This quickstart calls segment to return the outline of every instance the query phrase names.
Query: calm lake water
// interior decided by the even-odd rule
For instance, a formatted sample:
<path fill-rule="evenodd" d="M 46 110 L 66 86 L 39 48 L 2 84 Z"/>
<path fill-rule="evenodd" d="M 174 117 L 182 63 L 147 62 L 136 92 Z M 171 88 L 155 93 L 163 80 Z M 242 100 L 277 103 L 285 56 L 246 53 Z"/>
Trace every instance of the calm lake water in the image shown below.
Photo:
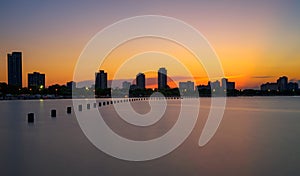
<path fill-rule="evenodd" d="M 224 117 L 216 134 L 210 142 L 203 147 L 198 147 L 198 141 L 209 111 L 210 98 L 201 98 L 200 114 L 196 125 L 192 133 L 182 145 L 168 155 L 158 159 L 141 162 L 130 162 L 117 159 L 104 153 L 92 145 L 81 130 L 74 114 L 68 115 L 65 108 L 72 105 L 72 100 L 16 101 L 0 101 L 0 175 L 16 175 L 45 176 L 62 175 L 66 176 L 91 175 L 103 176 L 108 175 L 195 175 L 250 175 L 300 175 L 300 97 L 239 97 L 237 98 L 228 98 Z M 179 100 L 168 100 L 168 107 L 165 115 L 159 122 L 146 128 L 136 127 L 125 123 L 118 118 L 112 105 L 99 108 L 107 124 L 117 133 L 125 137 L 138 140 L 152 139 L 165 133 L 170 129 L 177 119 Z M 136 101 L 131 103 L 138 113 L 147 113 L 150 109 L 147 101 Z M 26 120 L 28 112 L 34 112 L 36 119 L 34 124 L 29 125 Z M 57 118 L 50 118 L 50 109 L 57 109 Z"/>

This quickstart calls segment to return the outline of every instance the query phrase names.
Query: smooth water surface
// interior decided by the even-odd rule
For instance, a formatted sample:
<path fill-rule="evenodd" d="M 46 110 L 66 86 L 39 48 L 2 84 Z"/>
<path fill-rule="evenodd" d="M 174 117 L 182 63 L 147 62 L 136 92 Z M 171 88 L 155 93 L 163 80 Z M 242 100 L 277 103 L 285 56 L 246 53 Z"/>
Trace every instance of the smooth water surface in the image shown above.
<path fill-rule="evenodd" d="M 43 176 L 62 175 L 66 176 L 87 175 L 198 175 L 292 175 L 300 175 L 300 97 L 240 97 L 236 98 L 228 98 L 225 114 L 221 124 L 215 136 L 205 147 L 198 147 L 198 141 L 209 111 L 210 105 L 210 98 L 201 98 L 200 114 L 195 128 L 187 140 L 174 151 L 161 158 L 143 162 L 130 162 L 117 159 L 105 154 L 92 145 L 82 132 L 73 111 L 71 115 L 66 114 L 66 108 L 72 105 L 72 100 L 16 101 L 0 101 L 0 167 L 1 175 L 18 175 Z M 118 135 L 137 140 L 146 140 L 155 138 L 167 132 L 176 121 L 180 110 L 180 100 L 168 100 L 168 105 L 166 113 L 158 123 L 148 127 L 137 127 L 127 124 L 117 116 L 112 105 L 98 108 L 107 123 Z M 131 103 L 138 113 L 147 113 L 150 109 L 147 101 L 136 101 Z M 28 124 L 26 119 L 29 112 L 35 113 L 35 124 Z M 57 118 L 51 118 L 50 114 L 51 109 L 57 109 Z"/>

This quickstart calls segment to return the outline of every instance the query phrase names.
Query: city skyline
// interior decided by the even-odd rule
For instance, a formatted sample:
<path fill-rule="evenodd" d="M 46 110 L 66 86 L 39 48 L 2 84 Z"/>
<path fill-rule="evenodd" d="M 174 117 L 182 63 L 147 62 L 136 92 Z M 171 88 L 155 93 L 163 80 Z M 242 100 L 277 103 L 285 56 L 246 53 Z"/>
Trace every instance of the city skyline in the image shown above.
<path fill-rule="evenodd" d="M 134 176 L 184 176 L 197 175 L 214 176 L 218 175 L 257 176 L 279 175 L 288 176 L 300 176 L 300 138 L 300 0 L 131 0 L 53 0 L 49 1 L 29 0 L 2 0 L 0 8 L 0 132 L 1 176 L 83 176 L 88 175 L 113 176 L 117 175 Z"/>
<path fill-rule="evenodd" d="M 153 87 L 153 85 L 146 83 L 148 82 L 144 73 L 140 72 L 136 75 L 135 84 L 131 84 L 135 80 L 131 80 L 131 82 L 125 81 L 122 82 L 122 87 L 129 87 L 134 86 L 139 89 L 153 88 L 162 89 L 171 88 L 175 88 L 186 89 L 191 90 L 191 82 L 194 88 L 194 84 L 191 80 L 185 81 L 187 82 L 178 81 L 178 83 L 167 76 L 167 69 L 164 67 L 160 67 L 157 72 L 157 84 L 156 82 L 157 87 Z M 11 80 L 7 84 L 11 86 L 16 86 L 23 89 L 22 82 L 22 52 L 13 52 L 7 54 L 7 68 L 8 80 Z M 298 90 L 299 86 L 298 82 L 294 80 L 288 80 L 288 76 L 280 76 L 276 83 L 271 83 L 269 82 L 260 84 L 260 90 L 265 91 L 278 91 L 287 90 L 292 91 Z M 196 82 L 196 87 L 207 89 L 207 87 L 211 88 L 212 90 L 221 88 L 222 86 L 228 90 L 236 90 L 236 83 L 228 81 L 228 78 L 224 77 L 223 78 L 215 79 L 215 81 L 209 80 L 208 85 L 198 84 Z M 41 74 L 35 71 L 28 74 L 27 84 L 27 88 L 36 88 L 41 89 L 46 88 L 46 83 L 45 74 Z M 95 73 L 95 77 L 94 84 L 89 85 L 90 87 L 94 85 L 96 89 L 100 89 L 115 88 L 110 84 L 107 83 L 114 80 L 108 80 L 108 73 L 101 69 Z M 70 89 L 76 88 L 77 82 L 70 81 L 65 84 Z M 172 86 L 169 85 L 171 82 Z"/>
<path fill-rule="evenodd" d="M 212 45 L 219 57 L 224 69 L 225 76 L 238 83 L 237 87 L 241 89 L 248 88 L 258 88 L 261 83 L 267 82 L 282 75 L 287 75 L 294 80 L 300 80 L 300 71 L 296 68 L 300 64 L 299 53 L 297 49 L 300 44 L 300 40 L 295 36 L 299 36 L 300 26 L 298 18 L 300 12 L 296 9 L 300 6 L 299 2 L 291 1 L 260 1 L 256 0 L 249 2 L 245 1 L 232 3 L 204 1 L 185 1 L 175 3 L 171 1 L 135 3 L 131 1 L 125 2 L 106 2 L 100 1 L 87 3 L 78 1 L 71 6 L 69 1 L 53 2 L 39 2 L 29 1 L 25 3 L 21 1 L 5 1 L 1 7 L 0 21 L 3 25 L 0 34 L 1 41 L 0 46 L 0 82 L 7 82 L 6 54 L 12 51 L 22 51 L 24 64 L 23 71 L 23 85 L 26 85 L 26 73 L 34 71 L 47 73 L 46 85 L 61 84 L 71 80 L 77 59 L 87 42 L 98 32 L 105 27 L 127 17 L 148 14 L 155 14 L 173 17 L 186 22 L 194 27 L 202 33 Z M 137 73 L 135 69 L 130 69 L 128 74 L 120 75 L 125 79 L 131 78 Z M 197 84 L 208 82 L 201 70 L 198 76 L 203 78 L 197 80 Z M 166 65 L 170 71 L 177 68 L 162 61 L 162 65 Z M 105 67 L 100 69 L 108 70 L 113 77 L 115 70 Z M 181 72 L 177 74 L 170 73 L 171 77 L 182 76 Z M 168 45 L 164 45 L 161 49 L 167 49 Z M 122 51 L 131 50 L 129 46 Z M 10 9 L 18 9 L 11 13 Z M 191 59 L 186 55 L 185 60 Z M 189 79 L 181 79 L 180 81 L 186 81 Z M 191 69 L 199 68 L 191 66 Z M 91 80 L 88 76 L 85 80 Z M 129 2 L 130 6 L 124 5 Z M 121 54 L 127 55 L 126 51 Z"/>
<path fill-rule="evenodd" d="M 259 91 L 251 89 L 240 90 L 236 89 L 236 83 L 233 81 L 229 81 L 228 78 L 223 77 L 220 79 L 209 80 L 207 85 L 199 84 L 195 84 L 194 79 L 184 82 L 174 83 L 176 82 L 169 77 L 168 76 L 166 67 L 161 67 L 157 70 L 156 87 L 149 87 L 145 74 L 141 72 L 137 74 L 135 79 L 130 82 L 126 81 L 122 81 L 122 89 L 114 88 L 113 85 L 117 86 L 113 79 L 110 84 L 108 78 L 108 73 L 101 69 L 97 72 L 95 74 L 94 84 L 87 86 L 83 86 L 77 87 L 77 82 L 73 81 L 69 81 L 63 86 L 56 84 L 46 87 L 45 82 L 46 75 L 38 72 L 28 73 L 28 87 L 22 87 L 22 52 L 12 52 L 12 54 L 8 54 L 7 57 L 8 77 L 10 81 L 9 84 L 5 84 L 1 83 L 0 87 L 1 91 L 0 94 L 7 98 L 11 98 L 12 95 L 17 96 L 16 98 L 47 98 L 51 97 L 54 98 L 58 96 L 70 98 L 74 89 L 78 96 L 83 96 L 92 91 L 95 96 L 99 98 L 109 97 L 113 96 L 128 97 L 136 96 L 141 97 L 150 95 L 155 91 L 161 92 L 167 96 L 197 96 L 201 97 L 218 96 L 243 96 L 290 95 L 299 95 L 299 84 L 285 76 L 279 77 L 276 82 L 269 82 L 261 84 Z M 168 84 L 170 82 L 177 85 L 173 87 Z M 48 95 L 42 95 L 46 93 Z"/>
<path fill-rule="evenodd" d="M 277 76 L 253 76 L 252 80 L 253 79 L 263 79 L 267 81 L 264 81 L 258 82 L 258 84 L 251 87 L 240 87 L 238 83 L 236 87 L 240 89 L 260 89 L 261 84 L 265 83 L 266 82 L 271 82 Z M 186 77 L 183 75 L 175 75 L 177 76 L 172 76 L 172 82 L 168 76 L 167 82 L 168 86 L 170 84 L 171 86 L 169 87 L 179 87 L 179 82 L 185 81 L 189 81 L 189 78 L 191 77 Z M 202 82 L 202 84 L 208 81 L 208 78 L 205 76 L 201 76 L 197 77 L 194 77 L 194 80 L 202 80 L 201 83 L 198 83 L 199 86 Z M 7 68 L 8 66 L 8 57 L 14 53 L 16 54 L 21 53 L 21 60 L 23 60 L 23 52 L 19 51 L 12 51 L 8 53 L 7 54 Z M 71 80 L 66 80 L 66 81 L 62 83 L 54 82 L 53 84 L 49 84 L 49 83 L 46 85 L 63 84 Z M 293 78 L 292 77 L 291 81 L 300 84 L 300 80 Z M 23 79 L 22 84 L 23 85 L 27 85 L 28 83 L 28 78 L 27 80 Z M 122 78 L 120 79 L 115 79 L 118 80 L 132 80 L 132 78 Z M 80 81 L 79 82 L 79 86 L 81 82 L 90 82 L 93 80 L 82 80 Z M 23 72 L 21 79 L 25 77 L 26 79 L 27 77 L 27 73 L 25 73 Z M 154 79 L 157 77 L 153 76 L 151 77 L 146 78 L 148 79 Z M 227 77 L 225 76 L 226 79 L 230 78 L 234 80 L 236 78 L 234 77 Z M 37 70 L 33 71 L 31 70 L 27 72 L 38 72 L 40 71 L 35 71 L 38 70 L 40 69 L 36 69 Z M 153 89 L 153 83 L 152 85 L 150 84 L 151 85 L 147 85 L 147 87 L 152 87 Z M 222 78 L 213 78 L 216 80 L 220 79 Z M 279 76 L 286 75 L 284 74 L 279 74 Z M 108 81 L 112 81 L 112 79 L 108 79 Z M 23 71 L 23 69 L 21 66 L 21 71 Z M 23 64 L 23 61 L 21 61 L 21 64 Z M 7 72 L 7 76 L 8 78 L 8 74 Z M 2 81 L 0 81 L 0 82 L 4 82 Z M 7 71 L 8 73 L 8 68 Z"/>

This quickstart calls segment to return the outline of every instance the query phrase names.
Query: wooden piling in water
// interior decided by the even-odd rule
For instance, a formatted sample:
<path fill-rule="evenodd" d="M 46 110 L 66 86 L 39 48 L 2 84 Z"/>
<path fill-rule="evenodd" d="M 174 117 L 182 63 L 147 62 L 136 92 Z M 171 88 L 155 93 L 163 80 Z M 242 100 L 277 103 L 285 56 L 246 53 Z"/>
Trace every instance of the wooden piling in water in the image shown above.
<path fill-rule="evenodd" d="M 56 117 L 56 110 L 54 109 L 52 110 L 51 111 L 51 117 Z"/>
<path fill-rule="evenodd" d="M 67 114 L 71 114 L 71 107 L 67 107 Z"/>
<path fill-rule="evenodd" d="M 28 123 L 34 123 L 34 113 L 28 113 L 28 115 L 27 119 Z"/>

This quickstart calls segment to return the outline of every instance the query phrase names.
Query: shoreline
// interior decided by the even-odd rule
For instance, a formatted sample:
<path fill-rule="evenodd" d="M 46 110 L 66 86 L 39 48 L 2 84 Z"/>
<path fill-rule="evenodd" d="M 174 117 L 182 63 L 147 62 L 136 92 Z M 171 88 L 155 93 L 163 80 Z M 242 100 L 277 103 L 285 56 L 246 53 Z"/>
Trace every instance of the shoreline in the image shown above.
<path fill-rule="evenodd" d="M 63 100 L 82 99 L 100 99 L 98 100 L 105 99 L 113 99 L 111 98 L 120 99 L 125 99 L 144 98 L 151 98 L 149 97 L 93 97 L 95 98 L 89 97 L 63 97 L 45 98 L 24 98 L 12 97 L 6 98 L 0 97 L 0 101 L 12 101 L 16 100 L 20 101 L 35 100 Z M 236 96 L 226 96 L 226 98 L 237 98 L 242 97 L 240 98 L 249 97 L 300 97 L 300 95 L 238 95 Z M 165 98 L 174 98 L 178 99 L 183 98 L 212 98 L 212 96 L 205 96 L 191 97 L 187 97 L 169 96 Z M 214 96 L 214 98 L 221 97 L 223 96 Z"/>

